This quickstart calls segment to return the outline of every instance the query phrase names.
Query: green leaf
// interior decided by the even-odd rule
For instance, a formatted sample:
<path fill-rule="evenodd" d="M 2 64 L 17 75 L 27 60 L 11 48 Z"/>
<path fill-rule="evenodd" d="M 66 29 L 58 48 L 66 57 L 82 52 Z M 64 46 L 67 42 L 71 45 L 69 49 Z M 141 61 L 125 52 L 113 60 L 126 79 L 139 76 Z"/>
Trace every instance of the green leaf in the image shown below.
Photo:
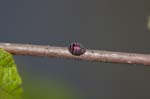
<path fill-rule="evenodd" d="M 20 97 L 21 93 L 22 95 L 23 90 L 21 86 L 22 82 L 20 75 L 18 73 L 15 62 L 13 56 L 9 53 L 2 49 L 0 49 L 0 99 L 2 98 L 3 99 L 19 99 L 16 97 Z M 13 98 L 14 97 L 16 98 Z"/>

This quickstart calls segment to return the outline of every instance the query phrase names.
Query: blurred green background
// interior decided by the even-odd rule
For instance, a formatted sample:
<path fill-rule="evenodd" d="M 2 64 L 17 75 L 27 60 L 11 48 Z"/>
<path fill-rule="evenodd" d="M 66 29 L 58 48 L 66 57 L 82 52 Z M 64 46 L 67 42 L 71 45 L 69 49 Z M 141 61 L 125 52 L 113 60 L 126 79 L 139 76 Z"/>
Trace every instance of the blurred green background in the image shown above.
<path fill-rule="evenodd" d="M 150 48 L 149 44 L 150 40 L 150 33 L 147 27 L 148 22 L 148 18 L 150 14 L 150 0 L 0 0 L 0 42 L 26 43 L 46 45 L 63 46 L 68 46 L 72 42 L 76 41 L 82 43 L 86 48 L 93 49 L 108 50 L 117 51 L 132 52 L 143 53 L 147 54 L 150 53 Z M 19 72 L 23 80 L 24 96 L 25 99 L 52 99 L 115 99 L 149 99 L 150 97 L 149 90 L 150 92 L 150 68 L 142 65 L 135 65 L 119 64 L 107 63 L 89 62 L 72 60 L 64 59 L 59 59 L 42 57 L 20 56 L 15 56 L 16 62 L 18 66 Z"/>

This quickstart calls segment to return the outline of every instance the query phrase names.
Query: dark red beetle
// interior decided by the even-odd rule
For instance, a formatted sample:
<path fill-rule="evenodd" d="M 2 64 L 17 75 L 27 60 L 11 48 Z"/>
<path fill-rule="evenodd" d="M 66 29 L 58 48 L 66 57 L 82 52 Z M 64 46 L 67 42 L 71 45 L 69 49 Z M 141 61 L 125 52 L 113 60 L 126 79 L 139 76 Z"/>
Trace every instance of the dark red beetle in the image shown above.
<path fill-rule="evenodd" d="M 69 50 L 69 52 L 73 55 L 79 56 L 85 53 L 86 50 L 85 49 L 80 43 L 74 42 L 75 43 L 71 43 L 68 50 Z"/>

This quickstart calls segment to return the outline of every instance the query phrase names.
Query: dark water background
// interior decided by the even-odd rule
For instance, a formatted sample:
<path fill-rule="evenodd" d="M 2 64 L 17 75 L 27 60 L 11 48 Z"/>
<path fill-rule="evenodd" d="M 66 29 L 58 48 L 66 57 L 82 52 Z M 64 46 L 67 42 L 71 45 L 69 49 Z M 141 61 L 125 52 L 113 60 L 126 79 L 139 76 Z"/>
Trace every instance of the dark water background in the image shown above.
<path fill-rule="evenodd" d="M 27 43 L 48 45 L 63 46 L 68 46 L 72 42 L 77 41 L 83 44 L 86 48 L 93 49 L 97 49 L 119 51 L 143 53 L 150 53 L 150 33 L 147 28 L 147 19 L 150 14 L 150 0 L 0 0 L 0 42 Z M 141 65 L 114 64 L 110 63 L 87 62 L 63 59 L 56 59 L 40 57 L 22 56 L 15 56 L 16 62 L 18 64 L 18 68 L 23 80 L 23 85 L 27 99 L 31 98 L 32 99 L 36 98 L 37 99 L 50 99 L 51 96 L 54 99 L 86 99 L 150 99 L 150 67 L 145 67 Z"/>

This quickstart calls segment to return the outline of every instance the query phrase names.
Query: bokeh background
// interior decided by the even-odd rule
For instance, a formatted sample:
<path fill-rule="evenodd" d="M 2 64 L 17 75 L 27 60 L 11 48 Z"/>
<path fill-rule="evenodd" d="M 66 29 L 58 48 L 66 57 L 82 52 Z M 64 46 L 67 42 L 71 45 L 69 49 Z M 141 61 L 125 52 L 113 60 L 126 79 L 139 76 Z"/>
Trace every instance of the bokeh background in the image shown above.
<path fill-rule="evenodd" d="M 129 52 L 145 53 L 146 54 L 150 53 L 150 48 L 149 44 L 150 40 L 150 33 L 147 27 L 148 17 L 150 14 L 150 0 L 0 0 L 0 42 L 25 43 L 38 44 L 45 45 L 64 46 L 68 46 L 72 42 L 76 41 L 82 43 L 86 48 L 93 49 L 107 50 Z M 72 60 L 41 57 L 23 56 L 13 56 L 15 57 L 19 72 L 23 80 L 24 95 L 25 99 L 95 99 L 150 99 L 150 68 L 142 65 L 135 65 L 119 64 L 107 63 L 89 62 Z"/>

